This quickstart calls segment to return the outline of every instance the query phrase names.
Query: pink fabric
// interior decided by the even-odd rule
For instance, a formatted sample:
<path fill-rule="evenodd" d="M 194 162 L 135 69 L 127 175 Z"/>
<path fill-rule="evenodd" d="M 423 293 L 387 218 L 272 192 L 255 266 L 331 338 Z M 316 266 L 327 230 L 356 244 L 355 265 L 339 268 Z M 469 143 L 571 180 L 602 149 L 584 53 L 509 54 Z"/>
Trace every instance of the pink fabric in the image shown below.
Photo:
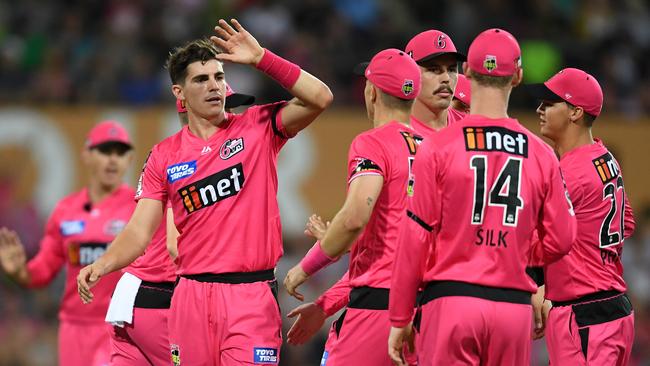
<path fill-rule="evenodd" d="M 350 295 L 351 287 L 349 281 L 349 271 L 346 271 L 342 278 L 338 281 L 317 299 L 315 303 L 322 308 L 328 317 L 333 315 L 348 304 Z"/>
<path fill-rule="evenodd" d="M 487 286 L 536 292 L 536 285 L 524 270 L 530 259 L 532 231 L 537 227 L 543 240 L 543 253 L 546 264 L 558 260 L 570 250 L 576 234 L 575 217 L 571 214 L 557 160 L 553 152 L 544 142 L 513 119 L 489 119 L 476 115 L 470 116 L 428 137 L 419 149 L 413 168 L 415 182 L 414 195 L 409 198 L 408 209 L 411 216 L 403 222 L 392 278 L 390 298 L 391 321 L 398 327 L 410 322 L 416 291 L 423 281 L 452 280 Z M 507 182 L 519 176 L 518 193 L 519 205 L 512 205 L 513 213 L 507 214 L 507 205 L 492 203 L 490 196 L 497 195 L 502 198 L 509 189 Z M 478 135 L 501 137 L 512 142 L 510 152 L 497 150 L 500 145 L 493 141 L 483 140 Z M 501 188 L 497 187 L 498 178 L 508 164 L 511 173 Z M 479 188 L 475 187 L 482 172 L 484 176 L 483 206 L 481 211 Z M 485 169 L 478 169 L 483 162 Z"/>
<path fill-rule="evenodd" d="M 94 126 L 89 132 L 87 136 L 86 145 L 87 148 L 91 148 L 104 143 L 111 142 L 119 142 L 131 146 L 132 144 L 131 140 L 127 131 L 119 122 L 110 120 L 106 121 L 103 121 Z"/>
<path fill-rule="evenodd" d="M 89 207 L 89 200 L 86 188 L 68 196 L 58 203 L 47 222 L 45 235 L 41 242 L 39 252 L 27 265 L 31 280 L 30 287 L 45 287 L 52 281 L 65 264 L 66 281 L 59 314 L 59 319 L 80 322 L 103 322 L 113 290 L 121 275 L 118 271 L 103 277 L 101 282 L 93 288 L 94 299 L 91 304 L 84 305 L 78 297 L 76 278 L 81 268 L 91 263 L 103 253 L 108 245 L 127 223 L 135 207 L 133 200 L 133 191 L 129 186 L 123 185 L 101 202 Z"/>
<path fill-rule="evenodd" d="M 335 262 L 338 258 L 331 258 L 325 253 L 323 251 L 319 241 L 317 241 L 312 247 L 301 261 L 300 264 L 303 270 L 306 274 L 311 275 L 330 264 Z"/>
<path fill-rule="evenodd" d="M 272 78 L 286 89 L 291 89 L 297 81 L 301 73 L 301 70 L 299 66 L 276 55 L 268 49 L 264 49 L 264 55 L 256 67 L 258 69 L 262 71 Z"/>
<path fill-rule="evenodd" d="M 365 77 L 383 92 L 398 98 L 410 100 L 417 98 L 421 88 L 421 78 L 420 69 L 412 57 L 400 50 L 392 48 L 383 50 L 376 54 L 371 60 L 364 73 Z"/>
<path fill-rule="evenodd" d="M 133 324 L 125 324 L 125 327 L 112 327 L 110 334 L 111 348 L 111 366 L 148 366 L 169 365 L 171 360 L 170 347 L 168 336 L 168 315 L 169 309 L 152 309 L 134 308 Z"/>
<path fill-rule="evenodd" d="M 171 348 L 177 350 L 181 365 L 227 366 L 234 365 L 253 365 L 257 353 L 271 357 L 275 357 L 275 361 L 268 361 L 266 365 L 279 365 L 279 354 L 282 343 L 280 310 L 271 290 L 271 283 L 263 282 L 239 284 L 204 283 L 181 278 L 172 298 L 169 321 L 169 336 Z"/>
<path fill-rule="evenodd" d="M 576 366 L 628 366 L 634 339 L 634 314 L 616 320 L 600 324 L 579 328 L 576 322 L 571 306 L 552 307 L 548 318 L 545 335 L 548 349 L 549 358 L 551 366 L 571 365 Z M 587 352 L 587 357 L 583 354 L 579 329 L 589 328 Z"/>
<path fill-rule="evenodd" d="M 471 85 L 470 81 L 466 77 L 466 76 L 462 74 L 458 74 L 457 83 L 456 88 L 454 92 L 454 97 L 458 99 L 469 107 L 471 104 Z"/>
<path fill-rule="evenodd" d="M 573 68 L 564 68 L 543 84 L 555 94 L 572 105 L 582 107 L 585 112 L 593 116 L 598 116 L 601 111 L 603 103 L 603 92 L 596 78 L 589 74 L 579 69 Z"/>
<path fill-rule="evenodd" d="M 282 253 L 281 223 L 277 201 L 277 155 L 289 137 L 282 125 L 281 112 L 284 102 L 271 104 L 251 107 L 242 114 L 226 114 L 228 121 L 206 141 L 197 137 L 190 131 L 188 126 L 155 146 L 146 163 L 136 199 L 147 198 L 172 202 L 175 224 L 180 233 L 178 240 L 178 274 L 249 272 L 274 268 Z M 256 229 L 247 231 L 243 226 Z"/>
<path fill-rule="evenodd" d="M 139 257 L 130 265 L 123 270 L 134 275 L 144 281 L 155 282 L 173 282 L 176 278 L 175 272 L 177 266 L 173 263 L 166 246 L 166 222 L 164 219 L 153 237 L 144 254 Z"/>
<path fill-rule="evenodd" d="M 357 136 L 352 142 L 348 156 L 348 169 L 349 183 L 360 176 L 371 175 L 381 175 L 385 181 L 370 218 L 364 230 L 353 245 L 350 254 L 349 278 L 351 287 L 369 286 L 389 289 L 399 224 L 403 221 L 410 176 L 410 165 L 422 138 L 405 125 L 394 121 L 380 127 L 369 130 Z"/>
<path fill-rule="evenodd" d="M 623 239 L 633 234 L 635 226 L 633 214 L 626 195 L 623 201 L 624 190 L 620 166 L 599 139 L 594 144 L 582 146 L 565 154 L 560 161 L 563 174 L 576 215 L 578 226 L 578 234 L 573 249 L 569 254 L 558 261 L 549 265 L 545 270 L 546 298 L 555 301 L 564 301 L 573 300 L 588 294 L 600 291 L 613 290 L 625 292 L 627 287 L 623 277 L 623 266 L 621 260 L 624 241 L 609 244 L 601 243 L 601 231 L 614 202 L 616 204 L 615 212 L 610 222 L 608 233 L 619 235 L 623 232 Z M 605 194 L 608 189 L 615 190 L 615 201 Z M 605 181 L 601 177 L 595 162 L 601 167 Z M 599 163 L 602 156 L 603 158 L 604 164 Z"/>
<path fill-rule="evenodd" d="M 109 338 L 110 327 L 103 320 L 92 323 L 80 323 L 65 321 L 60 322 L 58 335 L 59 351 L 59 365 L 72 366 L 105 366 L 109 365 L 110 353 L 110 336 Z"/>
<path fill-rule="evenodd" d="M 530 365 L 530 356 L 532 324 L 532 309 L 530 305 L 491 301 L 472 297 L 441 297 L 431 301 L 422 307 L 422 319 L 418 343 L 418 358 L 420 366 L 449 365 L 512 366 Z"/>
<path fill-rule="evenodd" d="M 392 362 L 388 354 L 388 338 L 390 331 L 389 315 L 387 310 L 372 310 L 347 308 L 338 336 L 335 330 L 335 324 L 332 325 L 325 348 L 327 355 L 326 362 L 320 365 L 325 366 L 370 365 L 385 366 L 391 366 Z M 417 359 L 416 354 L 407 354 L 409 365 L 417 365 Z"/>
<path fill-rule="evenodd" d="M 411 115 L 410 120 L 411 126 L 416 132 L 424 137 L 432 133 L 438 132 L 440 130 L 436 130 L 430 127 L 423 122 L 417 119 Z M 447 126 L 451 125 L 465 118 L 466 114 L 457 110 L 453 108 L 447 108 Z"/>
<path fill-rule="evenodd" d="M 468 66 L 474 72 L 485 75 L 492 76 L 509 76 L 515 74 L 521 66 L 521 51 L 517 41 L 513 35 L 502 29 L 495 28 L 486 30 L 479 34 L 472 42 L 469 48 L 467 59 Z"/>

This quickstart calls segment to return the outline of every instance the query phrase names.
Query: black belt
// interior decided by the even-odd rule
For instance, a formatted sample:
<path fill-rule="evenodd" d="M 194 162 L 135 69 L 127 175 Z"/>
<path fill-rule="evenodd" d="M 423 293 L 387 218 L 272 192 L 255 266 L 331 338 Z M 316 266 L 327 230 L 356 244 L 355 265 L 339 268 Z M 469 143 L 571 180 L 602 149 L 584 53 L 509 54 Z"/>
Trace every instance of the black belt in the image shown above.
<path fill-rule="evenodd" d="M 350 295 L 350 300 L 348 304 L 349 308 L 376 310 L 388 310 L 389 300 L 389 289 L 381 288 L 376 288 L 364 286 L 365 287 L 356 287 L 351 290 Z"/>
<path fill-rule="evenodd" d="M 554 307 L 575 305 L 576 304 L 580 304 L 586 302 L 596 301 L 610 298 L 622 295 L 624 293 L 614 290 L 609 290 L 607 291 L 601 291 L 593 293 L 586 295 L 574 300 L 564 301 L 551 301 Z"/>
<path fill-rule="evenodd" d="M 211 282 L 233 284 L 249 283 L 269 281 L 275 280 L 274 269 L 269 269 L 267 270 L 252 272 L 241 272 L 221 273 L 217 274 L 211 273 L 207 273 L 187 275 L 181 275 L 181 277 L 200 282 Z"/>
<path fill-rule="evenodd" d="M 626 294 L 619 294 L 621 295 L 609 299 L 581 304 L 572 305 L 572 309 L 575 316 L 576 322 L 579 327 L 583 327 L 610 322 L 622 318 L 631 314 L 633 309 L 630 301 Z"/>
<path fill-rule="evenodd" d="M 425 288 L 421 300 L 421 306 L 437 298 L 451 296 L 461 296 L 481 298 L 492 301 L 514 303 L 531 305 L 531 293 L 525 291 L 512 289 L 491 287 L 455 281 L 434 281 L 428 283 Z"/>
<path fill-rule="evenodd" d="M 154 282 L 142 281 L 138 290 L 133 307 L 139 308 L 156 309 L 169 309 L 171 303 L 171 299 L 173 294 L 174 284 L 173 282 Z"/>

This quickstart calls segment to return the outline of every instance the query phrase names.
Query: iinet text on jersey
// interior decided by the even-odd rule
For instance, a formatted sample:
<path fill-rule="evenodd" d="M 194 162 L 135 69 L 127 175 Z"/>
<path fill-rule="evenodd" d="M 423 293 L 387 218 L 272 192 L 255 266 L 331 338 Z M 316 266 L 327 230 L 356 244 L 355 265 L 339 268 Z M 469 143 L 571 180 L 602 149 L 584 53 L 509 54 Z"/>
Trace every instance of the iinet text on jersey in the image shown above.
<path fill-rule="evenodd" d="M 238 194 L 241 190 L 245 180 L 242 162 L 225 169 L 186 186 L 178 190 L 182 198 L 184 206 L 188 214 L 206 207 L 213 205 L 218 202 Z"/>

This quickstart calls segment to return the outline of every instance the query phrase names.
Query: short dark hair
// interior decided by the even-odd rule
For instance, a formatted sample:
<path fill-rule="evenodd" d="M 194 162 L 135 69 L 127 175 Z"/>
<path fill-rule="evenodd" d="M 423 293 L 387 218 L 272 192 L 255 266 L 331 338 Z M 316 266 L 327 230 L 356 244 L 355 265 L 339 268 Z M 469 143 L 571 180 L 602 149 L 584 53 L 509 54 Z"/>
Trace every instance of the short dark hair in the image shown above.
<path fill-rule="evenodd" d="M 384 92 L 378 89 L 379 91 L 379 97 L 381 98 L 382 102 L 385 106 L 389 108 L 407 112 L 410 112 L 415 99 L 411 99 L 409 100 L 395 97 Z"/>
<path fill-rule="evenodd" d="M 470 69 L 469 72 L 471 78 L 477 82 L 477 84 L 486 87 L 500 88 L 504 88 L 511 84 L 513 79 L 514 75 L 504 76 L 493 76 L 481 74 L 475 72 Z"/>
<path fill-rule="evenodd" d="M 173 84 L 183 84 L 187 74 L 187 67 L 192 63 L 198 61 L 204 63 L 212 59 L 218 60 L 215 56 L 221 52 L 208 38 L 204 38 L 188 42 L 182 46 L 174 48 L 174 50 L 170 53 L 166 63 L 166 67 L 169 72 L 171 80 Z"/>

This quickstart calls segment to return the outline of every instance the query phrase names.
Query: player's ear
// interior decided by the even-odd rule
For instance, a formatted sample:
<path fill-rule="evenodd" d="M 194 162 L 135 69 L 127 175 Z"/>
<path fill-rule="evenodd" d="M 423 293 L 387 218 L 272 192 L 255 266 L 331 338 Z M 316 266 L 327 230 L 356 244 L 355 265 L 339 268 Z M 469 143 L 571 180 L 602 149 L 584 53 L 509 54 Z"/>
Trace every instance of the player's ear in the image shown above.
<path fill-rule="evenodd" d="M 575 123 L 580 120 L 584 117 L 584 109 L 581 107 L 577 106 L 573 108 L 572 108 L 570 113 L 569 118 L 572 123 Z"/>
<path fill-rule="evenodd" d="M 87 165 L 90 163 L 91 157 L 91 153 L 89 149 L 84 147 L 82 150 L 81 155 L 82 162 Z"/>
<path fill-rule="evenodd" d="M 513 77 L 511 84 L 513 88 L 517 86 L 522 82 L 523 78 L 523 68 L 519 67 Z"/>
<path fill-rule="evenodd" d="M 173 84 L 171 88 L 172 90 L 172 92 L 176 98 L 177 99 L 179 99 L 184 102 L 186 100 L 185 99 L 182 86 L 178 84 Z"/>
<path fill-rule="evenodd" d="M 465 78 L 471 79 L 471 73 L 469 69 L 468 64 L 467 62 L 463 62 L 462 65 L 463 74 L 467 77 Z"/>

